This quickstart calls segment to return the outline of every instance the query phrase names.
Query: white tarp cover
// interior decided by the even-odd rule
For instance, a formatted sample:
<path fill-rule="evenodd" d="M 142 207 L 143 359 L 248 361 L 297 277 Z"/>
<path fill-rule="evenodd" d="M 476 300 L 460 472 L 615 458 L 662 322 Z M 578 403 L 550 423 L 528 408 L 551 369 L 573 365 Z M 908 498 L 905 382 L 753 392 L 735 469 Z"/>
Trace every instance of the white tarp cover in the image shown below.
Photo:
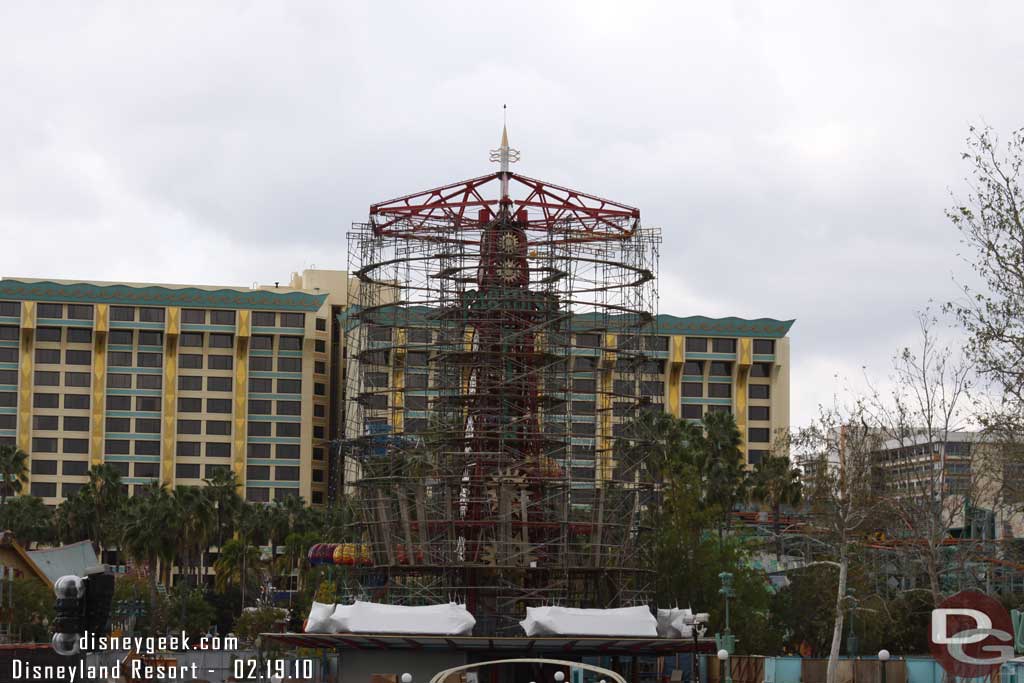
<path fill-rule="evenodd" d="M 441 635 L 470 635 L 475 625 L 475 619 L 463 605 L 453 603 L 427 606 L 401 606 L 357 601 L 351 605 L 313 603 L 305 628 L 306 633 L 357 633 Z"/>
<path fill-rule="evenodd" d="M 673 608 L 669 609 L 657 609 L 657 626 L 658 636 L 664 638 L 671 638 L 692 637 L 692 632 L 691 627 L 683 623 L 684 617 L 692 616 L 692 611 L 688 608 Z M 685 628 L 686 636 L 682 635 Z"/>
<path fill-rule="evenodd" d="M 609 609 L 585 609 L 548 606 L 550 607 L 528 607 L 526 619 L 520 622 L 527 636 L 576 636 L 657 637 L 657 621 L 646 606 Z"/>

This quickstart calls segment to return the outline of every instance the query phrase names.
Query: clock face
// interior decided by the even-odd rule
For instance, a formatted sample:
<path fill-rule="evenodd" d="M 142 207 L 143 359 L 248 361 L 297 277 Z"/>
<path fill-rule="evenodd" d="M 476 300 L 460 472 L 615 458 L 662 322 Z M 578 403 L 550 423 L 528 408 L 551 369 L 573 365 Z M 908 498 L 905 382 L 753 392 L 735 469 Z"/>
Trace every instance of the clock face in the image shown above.
<path fill-rule="evenodd" d="M 504 282 L 509 283 L 516 281 L 519 275 L 519 269 L 515 261 L 511 259 L 504 259 L 499 265 L 497 271 L 499 276 Z"/>
<path fill-rule="evenodd" d="M 510 254 L 518 254 L 520 243 L 518 237 L 514 233 L 506 232 L 499 239 L 499 248 L 502 252 Z"/>

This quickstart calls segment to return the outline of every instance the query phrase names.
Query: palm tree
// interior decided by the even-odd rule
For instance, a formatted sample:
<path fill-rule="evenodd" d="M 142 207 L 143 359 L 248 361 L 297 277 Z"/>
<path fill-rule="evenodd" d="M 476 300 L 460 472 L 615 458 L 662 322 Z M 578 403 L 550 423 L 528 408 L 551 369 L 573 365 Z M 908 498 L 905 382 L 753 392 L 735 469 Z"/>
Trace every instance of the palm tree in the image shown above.
<path fill-rule="evenodd" d="M 782 553 L 781 531 L 780 527 L 781 505 L 797 505 L 802 500 L 802 485 L 800 472 L 785 455 L 768 456 L 755 466 L 751 491 L 753 499 L 771 508 L 773 518 L 773 534 L 776 540 L 776 554 L 779 559 Z"/>
<path fill-rule="evenodd" d="M 718 505 L 722 515 L 722 522 L 719 526 L 719 538 L 730 527 L 731 515 L 733 509 L 738 502 L 745 499 L 748 483 L 740 447 L 742 440 L 733 415 L 728 412 L 709 412 L 703 417 L 704 438 L 699 469 L 702 473 L 706 489 L 706 499 L 709 504 Z"/>
<path fill-rule="evenodd" d="M 178 539 L 181 534 L 180 521 L 171 495 L 165 485 L 152 484 L 131 498 L 125 510 L 125 518 L 122 531 L 122 545 L 131 558 L 146 565 L 148 574 L 151 602 L 154 607 L 158 604 L 157 577 L 158 563 L 162 561 L 167 564 L 173 561 Z"/>
<path fill-rule="evenodd" d="M 260 551 L 243 539 L 233 539 L 226 542 L 220 549 L 219 555 L 214 564 L 216 589 L 222 593 L 226 591 L 232 586 L 238 585 L 242 591 L 243 606 L 247 589 L 251 592 L 258 589 L 260 581 Z"/>
<path fill-rule="evenodd" d="M 31 543 L 51 542 L 54 538 L 54 515 L 50 508 L 43 504 L 42 499 L 35 496 L 19 496 L 12 499 L 10 503 L 0 507 L 0 529 L 10 530 L 21 545 L 28 548 Z"/>
<path fill-rule="evenodd" d="M 91 513 L 88 517 L 88 523 L 90 538 L 100 553 L 117 542 L 119 534 L 119 519 L 123 508 L 127 500 L 121 481 L 120 473 L 109 462 L 92 467 L 88 473 L 89 481 L 78 493 L 91 508 Z"/>
<path fill-rule="evenodd" d="M 0 445 L 0 504 L 6 504 L 8 495 L 19 493 L 28 481 L 28 454 L 23 451 L 16 446 L 8 444 Z"/>
<path fill-rule="evenodd" d="M 177 547 L 179 558 L 178 566 L 185 572 L 193 574 L 193 586 L 198 582 L 198 574 L 203 565 L 203 557 L 209 546 L 209 542 L 215 523 L 215 511 L 213 501 L 204 487 L 182 486 L 176 489 L 172 496 L 177 515 L 181 521 L 181 533 L 178 540 Z"/>
<path fill-rule="evenodd" d="M 214 533 L 218 547 L 222 546 L 225 538 L 234 532 L 244 502 L 238 493 L 240 485 L 234 472 L 228 469 L 218 469 L 209 477 L 203 480 L 208 486 L 207 493 L 213 505 L 216 519 Z"/>

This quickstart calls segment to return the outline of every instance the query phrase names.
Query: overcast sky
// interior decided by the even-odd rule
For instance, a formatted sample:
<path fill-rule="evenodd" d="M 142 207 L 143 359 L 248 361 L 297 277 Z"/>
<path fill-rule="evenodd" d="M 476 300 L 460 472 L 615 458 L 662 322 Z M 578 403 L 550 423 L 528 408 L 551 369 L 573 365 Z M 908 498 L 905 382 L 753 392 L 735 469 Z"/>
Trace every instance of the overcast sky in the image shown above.
<path fill-rule="evenodd" d="M 346 267 L 345 232 L 375 201 L 488 172 L 487 151 L 498 144 L 502 103 L 509 103 L 509 131 L 523 161 L 513 170 L 639 206 L 645 224 L 662 227 L 661 313 L 797 318 L 792 334 L 793 422 L 805 423 L 838 386 L 834 376 L 885 375 L 892 352 L 915 337 L 915 310 L 956 295 L 953 277 L 965 274 L 956 234 L 943 215 L 967 171 L 959 156 L 969 124 L 984 121 L 1004 131 L 1024 124 L 1024 5 L 1017 3 L 579 2 L 454 3 L 332 2 L 66 3 L 4 2 L 0 16 L 0 275 L 244 285 L 286 280 L 293 269 Z"/>

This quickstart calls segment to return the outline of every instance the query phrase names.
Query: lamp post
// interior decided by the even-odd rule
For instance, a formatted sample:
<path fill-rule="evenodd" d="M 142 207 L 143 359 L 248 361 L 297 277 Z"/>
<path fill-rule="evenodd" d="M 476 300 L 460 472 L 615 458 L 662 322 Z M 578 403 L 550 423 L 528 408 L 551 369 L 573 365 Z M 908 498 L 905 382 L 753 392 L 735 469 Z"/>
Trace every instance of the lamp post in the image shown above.
<path fill-rule="evenodd" d="M 691 613 L 683 616 L 683 623 L 690 627 L 693 640 L 693 649 L 691 653 L 691 683 L 699 683 L 699 668 L 697 662 L 698 639 L 706 634 L 709 617 L 707 613 Z"/>
<path fill-rule="evenodd" d="M 880 662 L 881 670 L 881 675 L 880 679 L 881 683 L 886 683 L 887 673 L 886 671 L 887 667 L 887 663 L 890 658 L 890 652 L 886 649 L 881 649 L 878 653 L 878 658 Z"/>
<path fill-rule="evenodd" d="M 735 637 L 731 634 L 730 625 L 730 599 L 735 596 L 735 590 L 733 586 L 733 574 L 726 572 L 722 572 L 718 575 L 721 583 L 719 594 L 724 597 L 725 605 L 725 626 L 723 634 L 716 634 L 716 643 L 719 648 L 724 650 L 731 655 L 735 649 Z M 727 682 L 731 683 L 731 679 Z"/>
<path fill-rule="evenodd" d="M 723 648 L 717 651 L 717 657 L 725 668 L 726 674 L 725 679 L 726 683 L 732 683 L 730 652 Z"/>

